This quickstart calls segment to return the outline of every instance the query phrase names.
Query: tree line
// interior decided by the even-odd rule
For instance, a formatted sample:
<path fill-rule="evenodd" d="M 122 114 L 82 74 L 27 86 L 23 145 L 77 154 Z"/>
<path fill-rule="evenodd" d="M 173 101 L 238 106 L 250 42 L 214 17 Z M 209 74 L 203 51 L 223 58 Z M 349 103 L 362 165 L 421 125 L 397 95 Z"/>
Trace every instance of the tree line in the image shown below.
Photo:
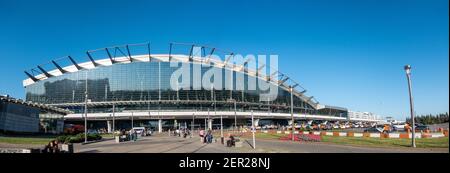
<path fill-rule="evenodd" d="M 428 124 L 433 124 L 448 123 L 449 121 L 449 115 L 447 111 L 446 113 L 442 113 L 434 115 L 430 114 L 426 115 L 423 115 L 415 116 L 414 121 L 415 119 L 415 123 L 423 124 L 430 125 Z M 411 118 L 406 118 L 406 122 L 410 123 L 411 122 Z"/>

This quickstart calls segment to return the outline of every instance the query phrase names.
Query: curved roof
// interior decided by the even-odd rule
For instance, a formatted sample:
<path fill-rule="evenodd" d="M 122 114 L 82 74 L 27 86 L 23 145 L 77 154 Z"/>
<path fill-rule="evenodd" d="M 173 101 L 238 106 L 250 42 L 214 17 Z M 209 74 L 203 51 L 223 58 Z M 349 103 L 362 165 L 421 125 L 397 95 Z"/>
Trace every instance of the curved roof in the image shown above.
<path fill-rule="evenodd" d="M 71 73 L 79 71 L 92 69 L 103 66 L 110 66 L 114 64 L 123 64 L 137 62 L 152 62 L 156 61 L 165 62 L 173 61 L 180 62 L 185 62 L 207 64 L 220 68 L 228 69 L 236 72 L 240 72 L 269 82 L 280 87 L 289 92 L 291 86 L 293 89 L 293 94 L 317 109 L 325 108 L 326 107 L 315 100 L 313 96 L 309 97 L 304 94 L 306 90 L 286 75 L 278 71 L 272 74 L 268 75 L 264 73 L 259 73 L 259 70 L 266 65 L 262 65 L 257 69 L 251 69 L 245 66 L 248 60 L 241 65 L 232 64 L 225 60 L 214 59 L 209 56 L 213 53 L 216 48 L 212 48 L 211 53 L 207 56 L 195 56 L 192 54 L 192 50 L 195 46 L 203 48 L 207 48 L 207 46 L 203 46 L 190 44 L 192 46 L 189 55 L 183 54 L 172 54 L 172 49 L 173 45 L 178 45 L 178 43 L 171 43 L 170 46 L 169 54 L 150 54 L 150 47 L 150 43 L 138 44 L 121 46 L 117 46 L 106 48 L 89 51 L 86 52 L 90 61 L 80 63 L 76 63 L 73 58 L 69 56 L 65 57 L 71 61 L 73 65 L 62 67 L 56 63 L 57 59 L 50 62 L 57 68 L 52 70 L 47 71 L 39 65 L 36 67 L 40 70 L 31 69 L 32 74 L 25 70 L 26 75 L 29 77 L 23 81 L 23 86 L 25 87 L 39 81 L 42 81 L 55 76 L 60 76 L 66 73 Z M 131 54 L 129 46 L 135 46 L 138 45 L 148 45 L 148 53 L 135 55 Z M 103 51 L 108 54 L 108 58 L 96 60 L 95 61 L 91 53 L 97 51 Z M 122 52 L 122 56 L 115 57 L 117 55 L 112 56 L 109 50 L 111 49 L 118 50 Z M 120 48 L 126 47 L 126 51 L 121 51 Z M 34 76 L 34 72 L 38 72 L 38 74 Z M 183 46 L 187 44 L 179 44 Z"/>

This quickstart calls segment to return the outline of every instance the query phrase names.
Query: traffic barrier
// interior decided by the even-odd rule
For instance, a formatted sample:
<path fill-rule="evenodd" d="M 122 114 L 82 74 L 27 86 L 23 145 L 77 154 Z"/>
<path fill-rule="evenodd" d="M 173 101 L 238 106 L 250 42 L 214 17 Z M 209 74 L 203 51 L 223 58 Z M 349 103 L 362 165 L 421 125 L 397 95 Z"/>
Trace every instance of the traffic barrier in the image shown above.
<path fill-rule="evenodd" d="M 380 133 L 370 133 L 369 136 L 370 137 L 380 138 L 381 137 Z"/>
<path fill-rule="evenodd" d="M 347 137 L 354 137 L 354 132 L 347 132 Z"/>
<path fill-rule="evenodd" d="M 363 135 L 363 137 L 370 137 L 370 133 L 366 132 L 364 132 Z"/>
<path fill-rule="evenodd" d="M 422 133 L 421 136 L 421 138 L 431 138 L 432 136 L 432 134 L 428 133 Z"/>
<path fill-rule="evenodd" d="M 356 137 L 363 137 L 364 136 L 363 133 L 353 133 L 353 136 Z"/>
<path fill-rule="evenodd" d="M 445 135 L 441 133 L 432 133 L 431 136 L 433 138 L 445 137 Z"/>
<path fill-rule="evenodd" d="M 339 136 L 339 132 L 333 132 L 333 136 L 338 137 Z"/>
<path fill-rule="evenodd" d="M 400 138 L 400 134 L 398 133 L 389 133 L 388 136 L 388 138 Z"/>
<path fill-rule="evenodd" d="M 401 133 L 400 135 L 399 133 L 399 138 L 405 139 L 406 137 L 406 139 L 409 138 L 409 133 Z"/>
<path fill-rule="evenodd" d="M 333 132 L 325 132 L 325 135 L 328 136 L 333 136 Z"/>
<path fill-rule="evenodd" d="M 421 133 L 415 133 L 415 138 L 421 138 Z M 412 138 L 412 133 L 410 133 L 409 135 L 408 133 L 408 138 Z"/>
<path fill-rule="evenodd" d="M 408 139 L 412 137 L 412 133 L 368 133 L 370 132 L 359 133 L 351 131 L 347 132 L 341 132 L 321 131 L 294 131 L 294 134 L 303 135 L 311 135 L 324 136 L 345 137 L 362 137 L 383 138 L 399 138 Z M 415 132 L 416 138 L 431 138 L 448 137 L 448 130 L 440 130 L 443 132 L 431 132 L 427 130 L 427 131 L 420 133 L 422 132 Z M 287 134 L 291 134 L 291 131 L 287 130 L 286 131 L 264 130 L 259 131 L 262 133 L 268 133 Z"/>

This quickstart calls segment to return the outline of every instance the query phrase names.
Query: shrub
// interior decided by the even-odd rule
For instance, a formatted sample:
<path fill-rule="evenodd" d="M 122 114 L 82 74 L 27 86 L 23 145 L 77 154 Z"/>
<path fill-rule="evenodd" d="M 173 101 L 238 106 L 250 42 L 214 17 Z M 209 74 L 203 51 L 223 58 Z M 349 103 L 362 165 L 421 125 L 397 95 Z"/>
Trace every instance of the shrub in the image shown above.
<path fill-rule="evenodd" d="M 60 141 L 64 143 L 79 143 L 84 141 L 84 133 L 80 133 L 76 135 L 64 135 L 56 137 L 56 140 Z M 87 140 L 89 141 L 100 140 L 102 139 L 102 136 L 98 134 L 88 134 L 87 136 Z"/>

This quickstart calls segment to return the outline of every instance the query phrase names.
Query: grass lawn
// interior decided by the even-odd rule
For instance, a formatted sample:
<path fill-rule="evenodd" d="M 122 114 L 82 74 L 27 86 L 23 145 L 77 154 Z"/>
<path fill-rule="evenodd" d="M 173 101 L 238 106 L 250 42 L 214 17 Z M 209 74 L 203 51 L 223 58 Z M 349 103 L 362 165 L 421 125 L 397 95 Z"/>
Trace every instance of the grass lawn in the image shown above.
<path fill-rule="evenodd" d="M 358 137 L 342 137 L 326 136 L 322 136 L 322 142 L 334 143 L 335 144 L 354 145 L 363 146 L 386 147 L 410 147 L 411 143 L 411 139 L 403 139 L 381 138 L 370 138 L 366 137 L 362 138 Z M 441 138 L 422 138 L 416 139 L 416 146 L 419 148 L 449 148 L 449 137 L 443 137 Z"/>
<path fill-rule="evenodd" d="M 101 138 L 112 138 L 115 136 L 111 133 L 112 134 L 108 134 L 104 133 L 106 134 L 99 134 L 103 137 Z"/>
<path fill-rule="evenodd" d="M 384 147 L 410 147 L 411 139 L 400 139 L 378 138 L 371 138 L 363 137 L 365 138 L 355 137 L 342 137 L 326 136 L 322 136 L 322 142 L 338 144 L 347 145 L 363 146 Z M 419 148 L 449 148 L 449 137 L 443 137 L 441 138 L 422 138 L 416 139 L 416 146 Z M 255 134 L 256 139 L 272 139 L 276 140 L 284 136 L 288 136 L 285 134 L 281 134 L 259 133 Z"/>
<path fill-rule="evenodd" d="M 44 145 L 48 144 L 48 142 L 55 139 L 54 137 L 10 137 L 0 136 L 0 143 L 18 144 L 29 144 Z"/>

